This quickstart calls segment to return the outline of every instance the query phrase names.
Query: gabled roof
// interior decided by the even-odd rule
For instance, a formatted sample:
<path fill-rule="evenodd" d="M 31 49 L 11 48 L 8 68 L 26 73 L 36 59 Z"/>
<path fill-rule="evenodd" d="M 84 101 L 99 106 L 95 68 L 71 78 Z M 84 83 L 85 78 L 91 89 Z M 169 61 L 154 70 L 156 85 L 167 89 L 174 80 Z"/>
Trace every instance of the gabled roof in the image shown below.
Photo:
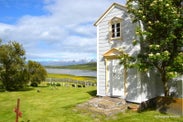
<path fill-rule="evenodd" d="M 107 10 L 108 11 L 105 11 L 102 15 L 94 24 L 94 26 L 97 26 L 99 22 L 100 24 L 100 22 L 112 9 L 116 7 L 125 11 L 127 11 L 127 8 L 126 7 L 122 5 L 117 3 L 113 3 Z"/>

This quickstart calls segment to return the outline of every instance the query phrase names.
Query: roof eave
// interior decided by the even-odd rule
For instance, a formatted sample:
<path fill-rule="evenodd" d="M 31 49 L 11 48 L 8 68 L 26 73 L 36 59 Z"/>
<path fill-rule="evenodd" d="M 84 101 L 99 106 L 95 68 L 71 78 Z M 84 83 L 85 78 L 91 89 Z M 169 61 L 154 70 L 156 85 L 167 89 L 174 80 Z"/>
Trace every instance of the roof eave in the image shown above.
<path fill-rule="evenodd" d="M 117 3 L 113 3 L 102 15 L 94 24 L 94 26 L 97 26 L 98 24 L 105 16 L 112 8 L 117 7 L 122 9 L 126 11 L 127 11 L 126 8 L 127 7 Z"/>

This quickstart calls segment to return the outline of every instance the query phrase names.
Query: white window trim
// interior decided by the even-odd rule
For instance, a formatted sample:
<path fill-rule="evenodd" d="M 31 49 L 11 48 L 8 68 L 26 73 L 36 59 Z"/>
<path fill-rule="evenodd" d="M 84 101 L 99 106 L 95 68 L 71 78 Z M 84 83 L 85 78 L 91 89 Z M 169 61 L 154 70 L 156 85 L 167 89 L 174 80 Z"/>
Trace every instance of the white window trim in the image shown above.
<path fill-rule="evenodd" d="M 122 19 L 117 17 L 114 17 L 114 19 L 113 17 L 109 23 L 109 32 L 110 34 L 109 35 L 110 41 L 115 40 L 122 40 Z M 120 25 L 120 36 L 118 37 L 112 37 L 112 25 L 115 24 L 116 24 L 119 23 Z M 115 26 L 116 26 L 117 25 L 115 25 Z M 115 30 L 116 32 L 116 29 Z"/>

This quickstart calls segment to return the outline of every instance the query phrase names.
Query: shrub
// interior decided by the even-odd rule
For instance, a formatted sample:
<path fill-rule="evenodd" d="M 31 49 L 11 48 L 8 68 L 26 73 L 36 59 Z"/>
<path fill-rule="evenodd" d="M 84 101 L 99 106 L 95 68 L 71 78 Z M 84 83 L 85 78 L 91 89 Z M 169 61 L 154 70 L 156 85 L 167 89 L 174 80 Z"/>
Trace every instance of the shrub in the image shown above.
<path fill-rule="evenodd" d="M 61 86 L 61 84 L 60 83 L 56 83 L 56 86 Z"/>
<path fill-rule="evenodd" d="M 47 83 L 47 86 L 50 86 L 51 84 L 52 83 Z"/>
<path fill-rule="evenodd" d="M 80 84 L 78 84 L 77 87 L 80 88 L 83 86 Z"/>
<path fill-rule="evenodd" d="M 0 92 L 4 92 L 5 91 L 5 87 L 2 85 L 0 85 Z"/>
<path fill-rule="evenodd" d="M 76 87 L 76 85 L 74 84 L 72 84 L 72 87 Z"/>
<path fill-rule="evenodd" d="M 38 87 L 38 84 L 36 83 L 31 83 L 31 86 L 34 87 Z"/>

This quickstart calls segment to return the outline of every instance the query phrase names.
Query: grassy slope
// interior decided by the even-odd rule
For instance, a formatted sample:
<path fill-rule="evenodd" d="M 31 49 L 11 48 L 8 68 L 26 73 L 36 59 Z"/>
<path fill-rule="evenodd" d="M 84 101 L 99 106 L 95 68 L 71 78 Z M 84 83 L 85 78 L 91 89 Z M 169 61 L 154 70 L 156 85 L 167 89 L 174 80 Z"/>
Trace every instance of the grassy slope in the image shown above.
<path fill-rule="evenodd" d="M 30 119 L 30 122 L 82 122 L 166 122 L 172 122 L 176 121 L 177 122 L 181 122 L 183 121 L 183 117 L 176 116 L 174 117 L 169 117 L 169 116 L 165 114 L 161 114 L 156 111 L 148 111 L 140 113 L 128 111 L 127 113 L 122 113 L 111 117 L 107 117 L 93 113 L 87 111 L 87 110 L 83 111 L 79 111 L 74 107 L 78 104 L 88 100 L 92 98 L 96 93 L 96 87 L 78 88 L 59 87 L 56 89 L 54 89 L 50 87 L 39 87 L 29 91 L 9 92 L 0 92 L 0 122 L 11 122 L 15 121 L 15 113 L 13 112 L 16 105 L 16 101 L 18 97 L 19 98 L 21 99 L 20 103 L 20 107 L 22 114 L 23 112 L 23 116 L 24 117 L 20 118 L 20 122 L 26 122 Z M 41 90 L 38 94 L 37 89 Z"/>
<path fill-rule="evenodd" d="M 91 70 L 96 71 L 96 65 L 98 64 L 94 63 L 89 63 L 85 64 L 74 65 L 64 66 L 44 66 L 47 68 L 55 68 L 68 69 L 76 69 L 87 70 Z"/>

